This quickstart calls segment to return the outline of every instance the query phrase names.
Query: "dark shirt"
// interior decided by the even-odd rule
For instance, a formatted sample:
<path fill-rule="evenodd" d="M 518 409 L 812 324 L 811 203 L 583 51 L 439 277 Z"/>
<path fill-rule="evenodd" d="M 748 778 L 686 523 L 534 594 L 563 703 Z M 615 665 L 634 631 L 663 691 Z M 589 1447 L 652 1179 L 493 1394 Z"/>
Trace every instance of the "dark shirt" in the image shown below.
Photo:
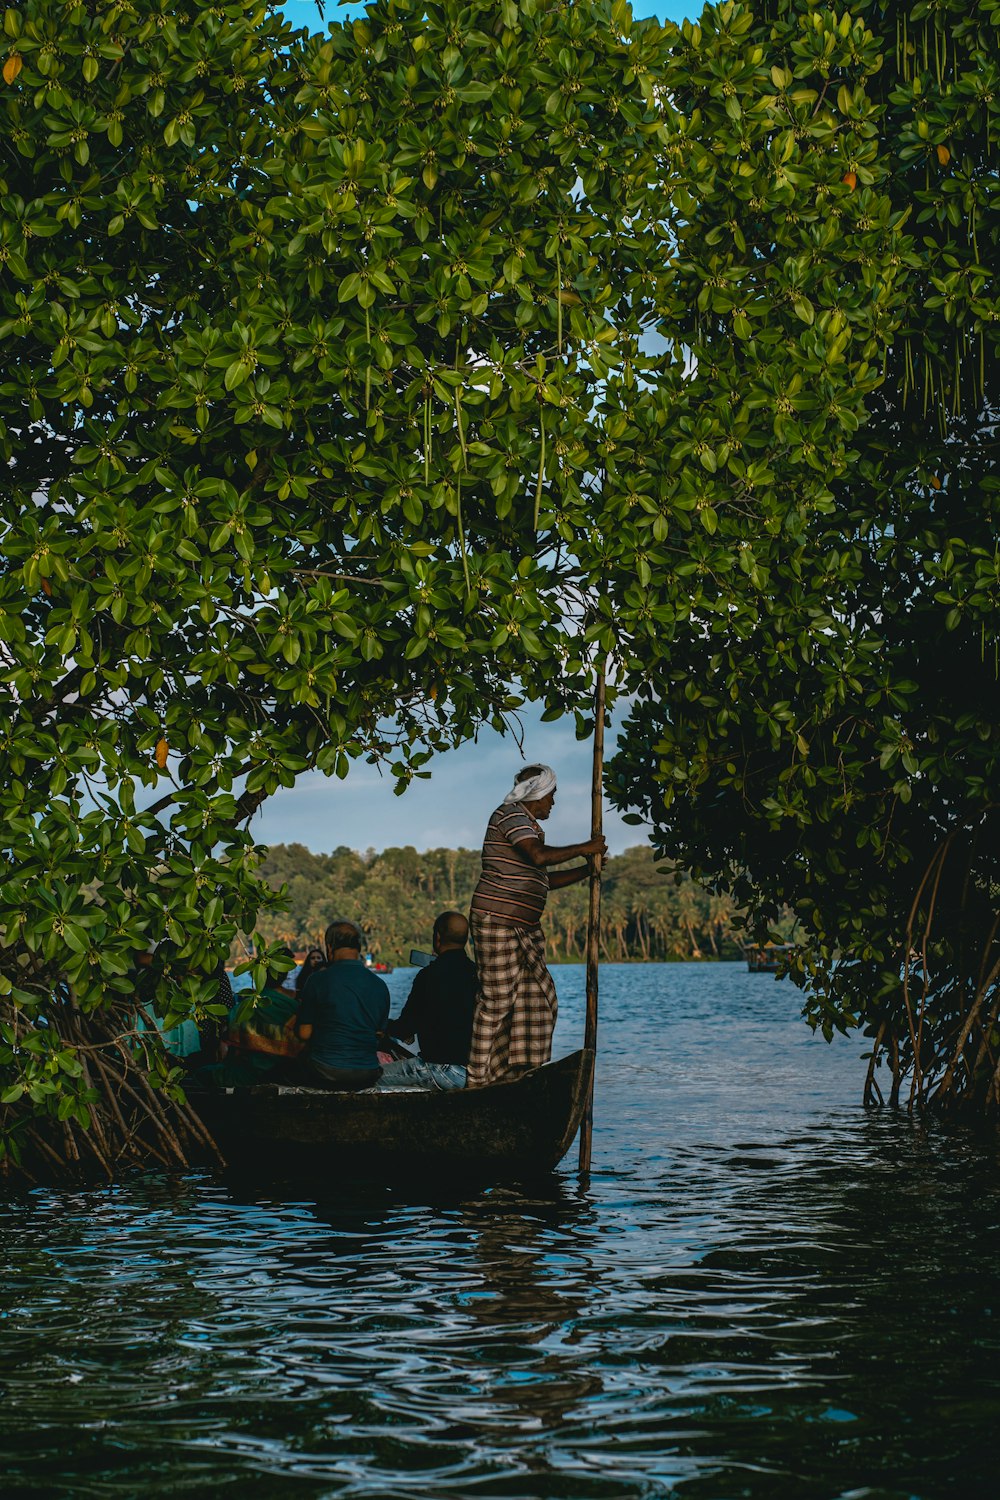
<path fill-rule="evenodd" d="M 376 1052 L 376 1032 L 386 1027 L 390 1005 L 389 991 L 384 981 L 370 972 L 360 958 L 356 960 L 338 960 L 311 976 L 305 985 L 297 1016 L 297 1025 L 312 1025 L 313 1031 L 307 1045 L 308 1057 L 328 1067 L 347 1069 L 373 1069 L 379 1067 Z"/>
<path fill-rule="evenodd" d="M 548 871 L 534 865 L 517 852 L 515 845 L 528 842 L 544 843 L 543 830 L 521 803 L 503 805 L 492 814 L 487 827 L 482 853 L 482 872 L 473 895 L 470 909 L 471 915 L 493 915 L 512 925 L 523 927 L 537 926 L 540 922 L 549 890 Z"/>
<path fill-rule="evenodd" d="M 443 953 L 415 976 L 407 1002 L 399 1017 L 389 1024 L 390 1033 L 402 1037 L 418 1036 L 421 1057 L 428 1062 L 466 1066 L 468 1061 L 477 986 L 477 967 L 462 950 L 454 949 Z"/>

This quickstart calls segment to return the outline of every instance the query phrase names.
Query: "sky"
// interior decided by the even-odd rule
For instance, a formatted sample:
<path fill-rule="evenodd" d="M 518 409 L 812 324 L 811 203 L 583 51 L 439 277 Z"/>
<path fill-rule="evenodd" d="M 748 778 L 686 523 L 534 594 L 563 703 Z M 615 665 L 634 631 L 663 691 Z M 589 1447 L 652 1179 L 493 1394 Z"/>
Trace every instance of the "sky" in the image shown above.
<path fill-rule="evenodd" d="M 523 712 L 524 761 L 513 738 L 483 729 L 478 740 L 434 757 L 424 768 L 432 773 L 429 780 L 414 781 L 402 796 L 393 795 L 394 778 L 363 762 L 355 763 L 344 782 L 314 772 L 300 776 L 293 788 L 280 790 L 264 804 L 250 826 L 256 840 L 266 844 L 297 842 L 324 854 L 342 844 L 360 851 L 394 846 L 479 848 L 489 816 L 511 788 L 518 768 L 536 760 L 552 766 L 558 777 L 556 802 L 546 826 L 546 841 L 560 846 L 589 838 L 592 744 L 576 740 L 572 722 L 540 723 L 540 710 Z M 604 830 L 612 854 L 645 841 L 645 828 L 624 824 L 604 801 Z M 615 739 L 613 726 L 609 726 L 606 749 L 611 754 Z"/>
<path fill-rule="evenodd" d="M 362 851 L 409 844 L 421 849 L 436 847 L 479 847 L 488 817 L 510 788 L 519 765 L 537 760 L 554 766 L 559 784 L 555 806 L 545 830 L 548 843 L 574 843 L 589 836 L 591 745 L 576 740 L 572 722 L 542 724 L 537 711 L 523 714 L 525 762 L 514 740 L 486 729 L 477 740 L 430 761 L 431 779 L 414 782 L 401 798 L 393 794 L 394 777 L 362 762 L 354 765 L 343 783 L 314 772 L 298 778 L 296 785 L 269 798 L 251 825 L 256 840 L 269 844 L 299 842 L 316 852 L 329 852 L 342 844 Z M 627 825 L 605 805 L 604 828 L 612 854 L 643 841 L 645 828 Z M 633 14 L 678 20 L 700 8 L 688 0 L 633 0 Z M 283 10 L 294 24 L 326 30 L 314 0 L 286 0 Z M 337 5 L 328 1 L 324 8 L 327 21 L 364 12 L 363 4 Z M 608 753 L 614 746 L 614 731 L 609 728 Z"/>
<path fill-rule="evenodd" d="M 637 17 L 657 16 L 661 21 L 668 19 L 678 21 L 701 10 L 701 5 L 688 0 L 633 0 L 633 14 Z M 309 26 L 316 30 L 325 30 L 325 22 L 321 21 L 315 0 L 287 0 L 281 8 L 295 25 Z M 342 7 L 333 0 L 326 0 L 324 10 L 327 21 L 364 13 L 364 5 L 352 3 Z"/>

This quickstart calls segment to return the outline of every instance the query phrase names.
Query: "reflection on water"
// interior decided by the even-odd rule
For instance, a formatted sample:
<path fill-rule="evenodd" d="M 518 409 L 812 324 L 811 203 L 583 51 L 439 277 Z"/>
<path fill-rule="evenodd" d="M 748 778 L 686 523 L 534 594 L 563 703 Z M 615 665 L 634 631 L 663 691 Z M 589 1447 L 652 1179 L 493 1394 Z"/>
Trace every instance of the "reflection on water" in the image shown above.
<path fill-rule="evenodd" d="M 491 1188 L 460 1181 L 385 1183 L 329 1177 L 305 1186 L 144 1177 L 109 1191 L 32 1194 L 0 1206 L 0 1451 L 5 1495 L 144 1496 L 375 1496 L 632 1497 L 926 1497 L 996 1493 L 992 1443 L 1000 1424 L 997 1243 L 1000 1191 L 996 1144 L 860 1112 L 861 1045 L 815 1041 L 799 1022 L 794 991 L 730 964 L 605 970 L 594 1178 L 584 1191 L 568 1167 L 539 1183 Z M 579 1036 L 582 974 L 561 970 L 560 1051 Z"/>

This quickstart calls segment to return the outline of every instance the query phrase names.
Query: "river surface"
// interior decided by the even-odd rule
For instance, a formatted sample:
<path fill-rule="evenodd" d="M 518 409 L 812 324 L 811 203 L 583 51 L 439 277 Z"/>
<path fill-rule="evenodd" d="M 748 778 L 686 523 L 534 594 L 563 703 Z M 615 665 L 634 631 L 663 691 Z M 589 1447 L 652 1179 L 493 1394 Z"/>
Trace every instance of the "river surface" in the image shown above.
<path fill-rule="evenodd" d="M 1000 1164 L 996 1142 L 861 1111 L 863 1041 L 815 1039 L 799 1018 L 799 996 L 789 983 L 727 963 L 605 967 L 593 1178 L 582 1187 L 568 1163 L 539 1183 L 493 1186 L 338 1180 L 303 1187 L 227 1184 L 204 1174 L 141 1177 L 109 1190 L 31 1193 L 0 1204 L 0 1491 L 8 1497 L 421 1497 L 645 1497 L 882 1500 L 1000 1494 Z M 561 1005 L 556 1052 L 571 1050 L 582 1036 L 582 968 L 556 969 Z M 401 970 L 389 978 L 397 1012 L 412 975 Z"/>

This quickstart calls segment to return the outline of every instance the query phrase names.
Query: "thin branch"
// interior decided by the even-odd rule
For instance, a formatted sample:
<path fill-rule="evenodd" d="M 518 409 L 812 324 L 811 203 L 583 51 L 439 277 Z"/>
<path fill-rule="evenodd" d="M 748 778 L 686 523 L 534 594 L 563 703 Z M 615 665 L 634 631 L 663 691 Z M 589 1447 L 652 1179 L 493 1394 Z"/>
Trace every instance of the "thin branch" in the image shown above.
<path fill-rule="evenodd" d="M 384 588 L 389 588 L 393 586 L 389 581 L 338 572 L 332 572 L 321 569 L 303 569 L 294 569 L 291 575 L 297 577 L 318 578 L 322 577 L 340 581 L 353 582 Z"/>

